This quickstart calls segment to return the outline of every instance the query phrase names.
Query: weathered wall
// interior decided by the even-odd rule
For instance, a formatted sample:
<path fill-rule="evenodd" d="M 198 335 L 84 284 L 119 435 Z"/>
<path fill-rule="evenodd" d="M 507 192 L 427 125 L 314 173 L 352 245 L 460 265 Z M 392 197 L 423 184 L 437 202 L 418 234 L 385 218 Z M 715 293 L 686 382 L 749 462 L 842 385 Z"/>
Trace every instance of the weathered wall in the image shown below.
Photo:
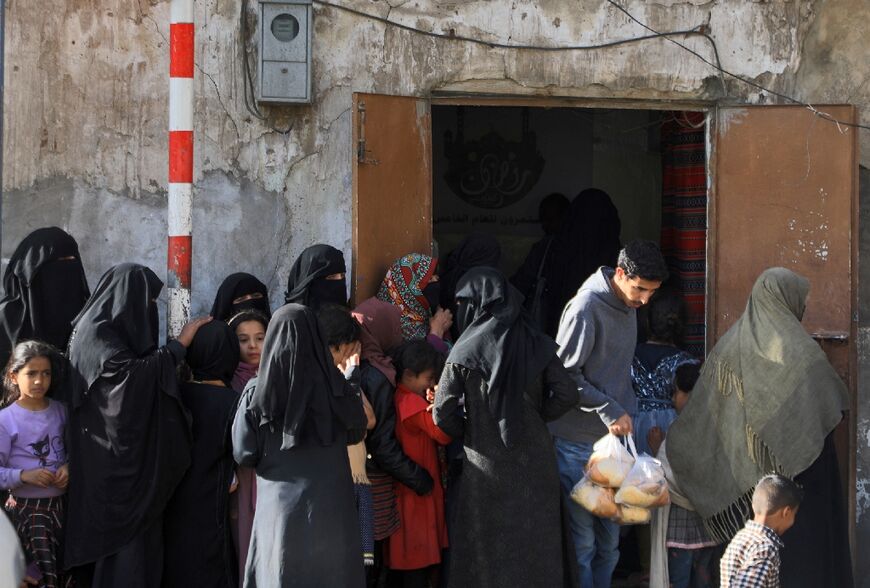
<path fill-rule="evenodd" d="M 286 135 L 272 130 L 247 114 L 243 103 L 239 22 L 240 0 L 198 0 L 197 5 L 196 201 L 194 310 L 204 310 L 221 275 L 232 269 L 250 269 L 268 279 L 276 296 L 294 255 L 316 240 L 331 242 L 349 253 L 351 212 L 351 93 L 355 91 L 424 95 L 441 89 L 529 94 L 714 100 L 724 94 L 717 76 L 709 66 L 664 39 L 588 52 L 548 53 L 492 49 L 478 45 L 423 37 L 329 8 L 315 7 L 315 104 L 269 110 L 274 127 L 293 126 Z M 169 1 L 163 0 L 45 0 L 36 11 L 28 0 L 9 0 L 7 6 L 3 252 L 6 257 L 24 233 L 53 219 L 82 240 L 91 281 L 112 262 L 137 259 L 161 271 L 165 263 L 163 230 L 166 189 L 167 34 Z M 855 10 L 869 10 L 858 0 L 847 18 L 828 6 L 850 2 L 644 1 L 622 2 L 636 16 L 659 30 L 687 29 L 708 22 L 726 68 L 780 90 L 801 91 L 806 99 L 869 101 L 866 90 L 820 95 L 818 88 L 830 89 L 806 68 L 802 47 L 808 38 L 835 62 L 844 20 L 858 19 Z M 557 0 L 392 2 L 365 0 L 343 0 L 347 5 L 421 28 L 506 42 L 538 44 L 590 44 L 642 35 L 647 32 L 603 0 L 587 0 L 569 7 Z M 727 99 L 746 101 L 772 100 L 730 79 Z M 683 42 L 706 57 L 713 55 L 706 40 L 694 37 Z M 863 78 L 853 73 L 840 79 L 844 88 Z M 856 68 L 867 68 L 866 59 L 849 56 Z M 250 1 L 251 29 L 256 26 L 255 0 Z"/>

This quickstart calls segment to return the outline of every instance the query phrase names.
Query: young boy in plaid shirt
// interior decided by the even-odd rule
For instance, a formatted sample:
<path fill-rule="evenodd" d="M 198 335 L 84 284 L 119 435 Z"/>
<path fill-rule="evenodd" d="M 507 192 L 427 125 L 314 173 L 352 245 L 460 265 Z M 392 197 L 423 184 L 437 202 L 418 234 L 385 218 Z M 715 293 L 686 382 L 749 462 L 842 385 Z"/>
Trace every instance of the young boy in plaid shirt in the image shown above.
<path fill-rule="evenodd" d="M 794 523 L 803 494 L 799 486 L 789 479 L 774 473 L 763 478 L 755 489 L 752 500 L 754 517 L 731 541 L 720 563 L 721 581 L 721 588 L 779 588 L 780 551 L 784 545 L 780 538 Z"/>

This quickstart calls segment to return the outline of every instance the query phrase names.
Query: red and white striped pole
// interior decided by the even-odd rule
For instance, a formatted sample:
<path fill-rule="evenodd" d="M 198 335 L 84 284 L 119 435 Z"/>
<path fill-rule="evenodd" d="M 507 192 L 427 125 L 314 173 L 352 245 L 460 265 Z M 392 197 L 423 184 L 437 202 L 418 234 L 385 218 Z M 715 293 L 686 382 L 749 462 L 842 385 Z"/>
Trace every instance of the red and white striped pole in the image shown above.
<path fill-rule="evenodd" d="M 193 154 L 194 64 L 194 29 L 193 20 L 194 0 L 171 0 L 170 39 L 169 139 L 168 218 L 168 336 L 176 336 L 189 318 L 191 297 L 192 213 Z"/>

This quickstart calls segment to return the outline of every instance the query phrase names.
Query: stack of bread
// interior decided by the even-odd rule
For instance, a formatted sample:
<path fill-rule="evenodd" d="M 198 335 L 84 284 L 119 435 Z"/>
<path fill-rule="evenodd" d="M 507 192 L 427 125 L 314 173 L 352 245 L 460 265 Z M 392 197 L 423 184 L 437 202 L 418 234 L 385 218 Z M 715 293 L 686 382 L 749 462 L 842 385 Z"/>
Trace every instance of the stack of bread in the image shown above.
<path fill-rule="evenodd" d="M 635 458 L 622 444 L 616 436 L 607 435 L 595 444 L 593 453 L 586 466 L 586 474 L 574 487 L 571 494 L 572 499 L 596 516 L 615 520 L 620 524 L 645 524 L 651 520 L 651 509 L 669 504 L 669 495 L 663 469 L 658 461 L 646 454 Z M 633 441 L 628 437 L 629 447 L 633 450 Z"/>
<path fill-rule="evenodd" d="M 571 494 L 572 499 L 596 516 L 603 518 L 616 518 L 619 513 L 619 508 L 615 500 L 615 489 L 619 488 L 633 466 L 634 459 L 616 436 L 606 435 L 594 445 L 592 454 L 586 466 L 586 474 L 574 487 Z"/>

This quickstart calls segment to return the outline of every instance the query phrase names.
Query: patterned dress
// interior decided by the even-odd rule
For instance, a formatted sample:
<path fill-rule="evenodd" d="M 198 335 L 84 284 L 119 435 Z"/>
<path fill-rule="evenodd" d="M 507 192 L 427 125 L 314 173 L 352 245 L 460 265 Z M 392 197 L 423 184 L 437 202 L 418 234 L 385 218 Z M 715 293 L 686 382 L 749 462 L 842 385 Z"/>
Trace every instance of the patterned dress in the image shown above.
<path fill-rule="evenodd" d="M 694 360 L 693 356 L 673 346 L 648 343 L 642 343 L 637 346 L 631 368 L 632 383 L 637 399 L 638 411 L 633 424 L 637 449 L 639 453 L 653 454 L 647 442 L 647 434 L 652 427 L 659 427 L 664 433 L 677 416 L 672 403 L 674 372 L 679 365 Z"/>

